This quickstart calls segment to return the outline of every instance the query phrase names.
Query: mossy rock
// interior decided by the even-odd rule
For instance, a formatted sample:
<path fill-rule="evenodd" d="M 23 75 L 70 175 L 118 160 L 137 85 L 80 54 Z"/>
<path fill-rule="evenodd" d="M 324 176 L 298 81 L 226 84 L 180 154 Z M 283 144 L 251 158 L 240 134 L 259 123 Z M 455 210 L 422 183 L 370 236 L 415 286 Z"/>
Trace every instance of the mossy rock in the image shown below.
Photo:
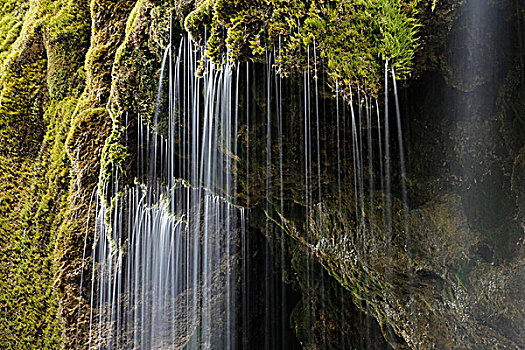
<path fill-rule="evenodd" d="M 395 70 L 398 78 L 406 77 L 411 71 L 414 53 L 418 45 L 417 38 L 417 2 L 405 2 L 382 0 L 375 2 L 357 1 L 345 2 L 335 1 L 293 2 L 274 0 L 233 1 L 229 0 L 205 0 L 185 19 L 185 27 L 196 42 L 206 44 L 207 53 L 216 61 L 227 59 L 234 61 L 252 60 L 263 61 L 268 55 L 275 54 L 274 58 L 282 75 L 288 75 L 293 72 L 311 70 L 316 66 L 326 65 L 332 87 L 348 94 L 359 89 L 373 95 L 381 89 L 384 72 L 384 62 L 388 61 Z M 314 54 L 314 46 L 318 52 Z"/>

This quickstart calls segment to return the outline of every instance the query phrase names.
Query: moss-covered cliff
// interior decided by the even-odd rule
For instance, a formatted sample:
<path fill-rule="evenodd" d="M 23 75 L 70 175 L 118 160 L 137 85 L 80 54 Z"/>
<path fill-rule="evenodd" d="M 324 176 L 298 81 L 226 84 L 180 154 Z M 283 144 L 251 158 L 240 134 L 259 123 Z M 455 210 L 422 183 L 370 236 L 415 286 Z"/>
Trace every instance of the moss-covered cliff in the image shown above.
<path fill-rule="evenodd" d="M 523 51 L 524 6 L 509 0 L 492 0 L 486 4 L 495 16 L 481 26 L 471 14 L 476 1 L 378 1 L 178 0 L 50 0 L 28 1 L 0 0 L 0 347 L 7 349 L 31 349 L 84 348 L 87 343 L 90 251 L 92 233 L 86 230 L 92 196 L 100 179 L 108 179 L 116 168 L 124 175 L 123 184 L 134 181 L 133 142 L 121 139 L 124 127 L 133 139 L 138 113 L 147 118 L 153 115 L 160 61 L 169 39 L 171 16 L 174 42 L 186 31 L 215 59 L 262 61 L 274 52 L 280 72 L 293 82 L 297 73 L 313 65 L 314 46 L 326 103 L 322 119 L 322 198 L 307 217 L 305 211 L 304 178 L 296 158 L 304 140 L 292 134 L 302 128 L 294 118 L 285 122 L 285 198 L 283 208 L 275 191 L 271 219 L 287 228 L 268 231 L 268 239 L 276 253 L 281 247 L 274 243 L 286 232 L 286 278 L 303 296 L 292 317 L 298 338 L 307 348 L 386 347 L 385 338 L 393 348 L 519 348 L 524 346 L 521 284 L 524 279 L 523 228 L 525 224 L 525 184 Z M 406 115 L 409 205 L 408 222 L 411 246 L 407 248 L 400 187 L 393 185 L 394 227 L 391 238 L 381 222 L 370 219 L 385 207 L 385 195 L 378 188 L 362 216 L 375 227 L 365 242 L 356 228 L 350 146 L 341 148 L 345 169 L 339 186 L 336 152 L 334 90 L 380 96 L 385 59 L 391 63 L 399 77 L 409 78 L 401 94 L 408 102 L 402 113 Z M 252 142 L 252 152 L 260 152 L 260 159 L 252 158 L 252 167 L 259 170 L 242 189 L 250 192 L 254 224 L 263 227 L 268 219 L 262 210 L 265 197 L 266 153 L 263 142 Z M 242 140 L 258 140 L 256 113 L 252 132 L 239 128 Z M 293 116 L 295 97 L 303 92 L 290 89 L 285 101 Z M 376 339 L 357 340 L 363 321 Z M 479 64 L 479 57 L 490 59 L 493 65 Z M 255 86 L 252 90 L 261 93 L 265 86 Z M 253 99 L 262 111 L 264 101 Z M 402 178 L 396 169 L 393 180 Z"/>

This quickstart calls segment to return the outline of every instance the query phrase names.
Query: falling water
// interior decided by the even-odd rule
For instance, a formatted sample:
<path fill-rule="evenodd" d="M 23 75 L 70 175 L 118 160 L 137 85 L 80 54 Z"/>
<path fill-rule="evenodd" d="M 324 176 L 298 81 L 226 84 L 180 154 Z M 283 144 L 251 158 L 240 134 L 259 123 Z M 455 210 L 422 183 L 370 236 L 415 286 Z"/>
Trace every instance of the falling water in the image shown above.
<path fill-rule="evenodd" d="M 266 110 L 267 114 L 266 125 L 266 198 L 266 212 L 269 213 L 271 208 L 272 188 L 272 122 L 271 118 L 272 114 L 271 91 L 271 78 L 272 58 L 267 51 L 266 60 L 266 100 L 267 106 Z M 270 268 L 271 268 L 269 259 L 270 251 L 270 246 L 267 242 L 265 246 L 266 251 L 265 254 L 266 258 L 265 265 L 266 266 L 265 273 L 265 306 L 265 349 L 269 349 L 271 340 L 270 338 L 272 325 L 270 323 L 270 310 L 269 306 L 271 302 L 270 297 L 271 299 L 270 291 L 272 287 L 270 275 Z M 268 237 L 271 231 L 272 225 L 270 217 L 267 217 L 265 230 Z"/>
<path fill-rule="evenodd" d="M 276 111 L 278 118 L 278 131 L 279 165 L 279 196 L 280 200 L 279 205 L 282 211 L 284 208 L 284 185 L 283 181 L 284 177 L 283 172 L 283 129 L 282 96 L 282 78 L 277 69 L 274 71 L 275 81 L 275 98 L 277 111 Z M 280 227 L 279 231 L 280 237 L 280 257 L 281 275 L 285 276 L 286 270 L 286 259 L 285 254 L 286 244 L 285 246 L 286 238 L 286 233 L 283 227 Z M 280 292 L 281 294 L 281 309 L 286 311 L 287 307 L 286 289 L 282 283 Z M 286 330 L 286 322 L 281 322 L 281 333 L 285 338 Z M 273 56 L 281 58 L 281 38 L 279 38 L 279 56 L 276 54 Z M 283 349 L 285 349 L 285 342 L 283 342 Z"/>
<path fill-rule="evenodd" d="M 385 83 L 384 88 L 385 92 L 384 135 L 384 178 L 385 183 L 384 188 L 385 199 L 384 212 L 385 221 L 384 226 L 385 234 L 387 242 L 387 258 L 392 256 L 391 244 L 392 238 L 392 215 L 391 208 L 392 204 L 391 195 L 391 172 L 390 167 L 391 163 L 390 158 L 389 112 L 388 93 L 388 61 L 385 64 Z M 392 279 L 389 263 L 387 266 L 387 278 L 390 282 Z"/>
<path fill-rule="evenodd" d="M 404 229 L 406 237 L 405 247 L 409 256 L 411 256 L 410 245 L 410 236 L 408 224 L 408 199 L 406 183 L 406 170 L 404 154 L 404 149 L 402 129 L 400 108 L 397 87 L 396 77 L 394 67 L 392 67 L 392 76 L 394 92 L 395 100 L 396 118 L 398 134 L 399 160 L 400 159 L 401 184 L 402 190 L 403 211 L 404 221 Z"/>
<path fill-rule="evenodd" d="M 250 209 L 257 200 L 258 193 L 251 193 L 252 181 L 257 181 L 257 160 L 265 173 L 263 184 L 266 238 L 264 261 L 264 324 L 263 344 L 266 349 L 287 348 L 294 340 L 288 339 L 290 302 L 285 284 L 275 284 L 273 255 L 279 258 L 280 276 L 286 275 L 289 262 L 286 224 L 275 218 L 286 217 L 290 159 L 284 143 L 300 143 L 303 185 L 304 213 L 305 280 L 308 287 L 319 289 L 321 304 L 314 294 L 306 296 L 307 343 L 315 337 L 310 328 L 325 305 L 325 274 L 316 263 L 316 254 L 334 244 L 331 249 L 347 251 L 350 243 L 366 275 L 372 258 L 371 244 L 378 234 L 385 234 L 390 250 L 392 235 L 392 208 L 388 89 L 388 64 L 385 65 L 385 98 L 383 116 L 378 102 L 358 89 L 345 91 L 336 83 L 335 99 L 320 102 L 318 57 L 314 40 L 312 53 L 307 48 L 307 67 L 302 77 L 299 121 L 292 119 L 293 108 L 284 102 L 283 84 L 287 84 L 279 73 L 278 63 L 280 52 L 267 52 L 264 81 L 258 80 L 254 64 L 214 64 L 186 38 L 177 47 L 170 43 L 164 52 L 155 111 L 152 120 L 139 116 L 136 125 L 136 179 L 130 184 L 120 169 L 114 168 L 110 181 L 102 182 L 93 200 L 96 221 L 87 223 L 94 233 L 91 274 L 89 349 L 248 348 L 251 343 L 252 286 L 261 285 L 250 277 L 253 266 L 249 257 L 252 245 L 249 234 Z M 408 246 L 406 174 L 395 72 L 391 69 L 395 95 L 402 192 Z M 342 237 L 325 237 L 325 207 L 330 200 L 337 205 L 339 226 L 346 234 Z M 333 166 L 328 159 L 326 172 L 336 172 L 335 179 L 329 179 L 337 188 L 333 199 L 325 190 L 323 154 L 331 151 L 323 137 L 329 132 L 335 148 Z M 250 89 L 256 84 L 265 87 L 264 114 L 260 112 Z M 335 112 L 335 125 L 323 125 L 327 118 L 325 108 Z M 323 318 L 322 347 L 326 348 L 327 321 Z M 301 137 L 294 140 L 293 124 L 302 126 Z M 203 76 L 195 74 L 200 64 Z M 346 213 L 351 213 L 352 219 L 345 222 Z M 239 141 L 241 133 L 245 135 L 244 144 Z M 382 201 L 377 213 L 376 199 Z M 341 325 L 345 322 L 342 304 Z M 375 196 L 379 189 L 385 196 Z M 370 325 L 363 325 L 368 335 Z M 246 193 L 237 193 L 244 186 Z"/>
<path fill-rule="evenodd" d="M 217 66 L 206 60 L 205 74 L 201 79 L 192 73 L 196 59 L 191 41 L 185 41 L 181 45 L 176 63 L 170 59 L 171 45 L 167 47 L 163 58 L 157 103 L 153 125 L 139 117 L 138 125 L 137 180 L 134 186 L 127 186 L 116 195 L 109 192 L 120 188 L 118 170 L 113 173 L 113 183 L 103 183 L 95 228 L 95 247 L 93 251 L 90 348 L 104 349 L 129 348 L 135 349 L 142 348 L 151 349 L 188 346 L 192 348 L 211 347 L 236 348 L 236 328 L 238 316 L 237 291 L 232 285 L 238 274 L 236 259 L 238 243 L 244 232 L 245 211 L 232 205 L 236 190 L 233 173 L 235 158 L 237 109 L 231 96 L 236 94 L 234 67 L 227 65 Z M 167 118 L 161 118 L 162 88 L 167 65 L 169 90 Z M 107 204 L 102 198 L 114 198 Z M 202 85 L 203 93 L 198 95 Z"/>

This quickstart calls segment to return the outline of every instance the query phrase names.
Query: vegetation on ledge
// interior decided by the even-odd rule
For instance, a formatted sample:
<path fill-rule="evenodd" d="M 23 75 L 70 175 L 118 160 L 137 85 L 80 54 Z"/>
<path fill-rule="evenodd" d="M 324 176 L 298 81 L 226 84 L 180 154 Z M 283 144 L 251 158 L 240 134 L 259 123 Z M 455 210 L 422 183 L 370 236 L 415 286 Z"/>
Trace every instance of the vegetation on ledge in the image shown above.
<path fill-rule="evenodd" d="M 324 62 L 332 88 L 347 91 L 358 88 L 371 94 L 376 94 L 381 87 L 385 60 L 394 67 L 398 78 L 406 77 L 411 71 L 414 53 L 418 45 L 417 36 L 418 23 L 416 19 L 418 1 L 409 0 L 345 1 L 321 0 L 313 1 L 255 0 L 244 1 L 230 0 L 205 0 L 185 19 L 185 27 L 194 40 L 206 46 L 207 54 L 218 63 L 225 58 L 231 61 L 253 60 L 264 61 L 269 53 L 274 53 L 282 75 L 286 76 L 295 71 L 312 70 Z"/>

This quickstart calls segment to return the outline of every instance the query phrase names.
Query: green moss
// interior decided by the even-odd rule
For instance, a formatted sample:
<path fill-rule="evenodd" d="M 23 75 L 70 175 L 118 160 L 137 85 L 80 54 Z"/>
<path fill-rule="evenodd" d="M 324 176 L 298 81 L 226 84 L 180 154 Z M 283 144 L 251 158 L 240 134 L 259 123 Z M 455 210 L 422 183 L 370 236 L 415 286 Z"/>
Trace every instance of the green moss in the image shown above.
<path fill-rule="evenodd" d="M 19 35 L 22 28 L 22 21 L 25 13 L 29 7 L 28 1 L 6 0 L 2 0 L 0 3 L 0 65 L 2 67 L 12 45 L 16 40 Z"/>
<path fill-rule="evenodd" d="M 366 1 L 256 1 L 202 0 L 195 11 L 186 16 L 195 1 L 171 1 L 170 6 L 152 7 L 166 1 L 96 0 L 88 1 L 35 1 L 13 9 L 16 2 L 4 0 L 3 12 L 10 13 L 0 25 L 0 60 L 7 63 L 2 72 L 2 111 L 0 121 L 7 150 L 24 150 L 18 154 L 0 151 L 0 231 L 2 238 L 0 292 L 11 290 L 1 301 L 14 311 L 11 315 L 0 315 L 1 348 L 28 348 L 33 341 L 40 349 L 73 348 L 78 311 L 80 307 L 80 344 L 84 343 L 87 305 L 78 301 L 82 250 L 90 197 L 100 178 L 105 181 L 116 168 L 124 175 L 129 150 L 125 147 L 123 115 L 128 112 L 130 121 L 139 113 L 150 117 L 154 104 L 160 56 L 165 47 L 170 14 L 179 23 L 185 18 L 185 25 L 196 40 L 203 44 L 207 37 L 208 52 L 214 59 L 263 60 L 266 53 L 275 51 L 282 75 L 304 70 L 309 65 L 305 58 L 309 51 L 312 65 L 314 38 L 319 65 L 322 59 L 329 71 L 332 87 L 358 86 L 371 92 L 377 91 L 382 75 L 383 60 L 391 60 L 399 74 L 408 74 L 415 45 L 414 5 L 410 2 L 377 1 L 372 4 Z M 362 275 L 345 273 L 337 263 L 338 256 L 329 256 L 325 267 L 354 293 L 356 299 L 363 300 L 376 289 Z M 26 134 L 36 135 L 23 147 L 17 147 Z M 264 179 L 264 170 L 254 175 Z M 30 266 L 34 261 L 43 262 L 36 267 Z"/>
<path fill-rule="evenodd" d="M 65 150 L 64 142 L 76 101 L 73 97 L 60 102 L 52 103 L 50 107 L 46 112 L 46 118 L 49 122 L 49 127 L 43 143 L 44 147 L 44 153 L 32 170 L 31 182 L 22 188 L 26 200 L 22 204 L 20 213 L 12 213 L 12 219 L 22 223 L 22 228 L 10 230 L 12 237 L 21 237 L 24 242 L 23 252 L 20 263 L 22 267 L 15 271 L 9 272 L 17 278 L 21 274 L 18 287 L 28 290 L 27 303 L 22 304 L 18 307 L 19 327 L 11 329 L 7 334 L 17 340 L 13 343 L 20 347 L 25 343 L 43 349 L 56 349 L 60 343 L 61 323 L 58 313 L 58 301 L 56 291 L 52 286 L 54 281 L 54 273 L 53 254 L 56 242 L 56 231 L 62 219 L 61 213 L 67 206 L 66 197 L 68 186 L 68 160 Z M 20 334 L 26 334 L 25 340 L 20 341 Z M 17 287 L 10 287 L 13 291 L 17 293 Z M 13 295 L 7 295 L 8 303 Z M 38 321 L 32 318 L 37 317 Z"/>
<path fill-rule="evenodd" d="M 125 129 L 117 123 L 115 123 L 110 135 L 107 139 L 104 147 L 102 153 L 101 170 L 101 174 L 99 182 L 99 186 L 104 186 L 110 178 L 113 171 L 119 171 L 119 176 L 126 176 L 125 172 L 122 167 L 122 164 L 129 155 L 126 151 L 125 141 L 123 136 Z"/>
<path fill-rule="evenodd" d="M 66 200 L 69 186 L 69 159 L 66 152 L 65 141 L 83 84 L 84 75 L 80 74 L 88 44 L 89 23 L 86 19 L 87 3 L 65 1 L 41 1 L 16 3 L 16 10 L 11 13 L 18 16 L 9 35 L 17 36 L 15 41 L 8 39 L 0 49 L 3 65 L 0 69 L 0 81 L 2 88 L 0 95 L 0 123 L 2 132 L 0 150 L 0 181 L 10 185 L 0 187 L 0 235 L 6 238 L 1 241 L 0 254 L 0 268 L 1 282 L 0 303 L 8 306 L 9 313 L 0 314 L 0 347 L 7 349 L 58 349 L 62 342 L 62 322 L 55 279 L 55 251 L 58 228 L 69 205 Z M 8 2 L 4 2 L 0 11 L 5 11 Z"/>
<path fill-rule="evenodd" d="M 162 42 L 149 41 L 148 32 L 157 31 L 164 33 L 167 37 L 166 27 L 169 31 L 169 19 L 170 13 L 169 9 L 155 11 L 147 2 L 139 0 L 126 21 L 126 35 L 116 54 L 112 69 L 114 78 L 111 86 L 110 107 L 113 121 L 117 122 L 118 117 L 125 112 L 131 112 L 133 115 L 139 113 L 146 118 L 153 114 L 158 76 L 158 71 L 160 67 L 158 52 L 163 50 Z"/>
<path fill-rule="evenodd" d="M 11 306 L 9 315 L 0 315 L 0 327 L 5 338 L 0 339 L 0 347 L 7 349 L 30 348 L 55 349 L 60 345 L 61 323 L 58 313 L 58 303 L 56 291 L 53 287 L 55 269 L 53 260 L 56 237 L 55 233 L 62 219 L 60 214 L 67 206 L 66 197 L 68 186 L 69 164 L 65 149 L 65 138 L 76 104 L 76 99 L 72 97 L 58 102 L 54 101 L 50 102 L 44 116 L 48 126 L 47 131 L 42 143 L 41 155 L 35 159 L 25 161 L 26 170 L 16 169 L 12 175 L 19 180 L 9 179 L 17 188 L 10 190 L 20 196 L 13 204 L 12 208 L 2 208 L 2 213 L 12 225 L 8 226 L 2 225 L 0 232 L 7 233 L 11 242 L 2 242 L 0 262 L 4 284 L 2 285 L 1 302 L 9 304 L 16 300 L 21 301 Z M 14 265 L 10 265 L 11 256 L 16 256 L 18 260 Z M 2 175 L 6 173 L 5 168 L 0 165 Z M 6 190 L 0 187 L 0 197 Z"/>
<path fill-rule="evenodd" d="M 185 29 L 189 32 L 193 40 L 197 43 L 204 44 L 206 37 L 206 33 L 209 32 L 212 27 L 214 17 L 217 13 L 214 7 L 217 0 L 204 0 L 198 7 L 187 16 L 184 22 Z"/>
<path fill-rule="evenodd" d="M 203 2 L 186 18 L 185 27 L 194 39 L 200 43 L 204 42 L 205 33 L 208 33 L 207 52 L 216 62 L 226 58 L 235 61 L 250 59 L 263 60 L 267 52 L 276 52 L 276 60 L 282 75 L 314 68 L 314 44 L 317 50 L 317 66 L 321 67 L 321 61 L 325 62 L 332 87 L 349 92 L 349 87 L 355 89 L 359 88 L 374 95 L 380 88 L 383 75 L 384 60 L 394 67 L 398 78 L 404 78 L 411 72 L 413 55 L 417 47 L 417 1 L 378 0 L 373 2 L 360 0 L 346 1 L 309 1 L 257 0 L 243 1 L 221 0 L 208 0 Z"/>
<path fill-rule="evenodd" d="M 86 5 L 73 0 L 66 0 L 62 5 L 59 11 L 52 15 L 46 22 L 45 30 L 47 39 L 46 42 L 46 47 L 48 59 L 48 79 L 47 83 L 51 97 L 59 99 L 71 94 L 78 96 L 83 90 L 85 83 L 85 74 L 83 71 L 86 49 L 89 45 L 90 23 L 84 19 L 89 17 L 88 7 Z"/>
<path fill-rule="evenodd" d="M 85 223 L 88 216 L 89 199 L 98 179 L 102 149 L 111 129 L 111 119 L 106 107 L 112 85 L 112 69 L 116 59 L 116 52 L 124 37 L 126 21 L 136 1 L 98 1 L 48 0 L 25 2 L 0 0 L 0 85 L 0 304 L 4 305 L 0 314 L 0 347 L 4 349 L 36 348 L 42 349 L 73 348 L 76 336 L 76 327 L 79 306 L 85 311 L 86 304 L 79 305 L 78 291 Z M 79 344 L 86 344 L 85 339 L 86 313 L 80 313 Z M 149 2 L 142 0 L 143 8 L 151 8 Z M 110 156 L 111 163 L 122 161 Z M 138 24 L 135 19 L 129 28 Z M 127 50 L 134 52 L 131 45 Z"/>
<path fill-rule="evenodd" d="M 3 88 L 0 94 L 0 152 L 23 155 L 34 154 L 37 150 L 42 137 L 43 123 L 41 118 L 47 97 L 47 92 L 44 84 L 46 60 L 39 57 L 34 61 L 20 66 L 14 65 L 6 69 L 3 81 Z M 27 135 L 34 136 L 30 138 L 25 137 Z"/>

